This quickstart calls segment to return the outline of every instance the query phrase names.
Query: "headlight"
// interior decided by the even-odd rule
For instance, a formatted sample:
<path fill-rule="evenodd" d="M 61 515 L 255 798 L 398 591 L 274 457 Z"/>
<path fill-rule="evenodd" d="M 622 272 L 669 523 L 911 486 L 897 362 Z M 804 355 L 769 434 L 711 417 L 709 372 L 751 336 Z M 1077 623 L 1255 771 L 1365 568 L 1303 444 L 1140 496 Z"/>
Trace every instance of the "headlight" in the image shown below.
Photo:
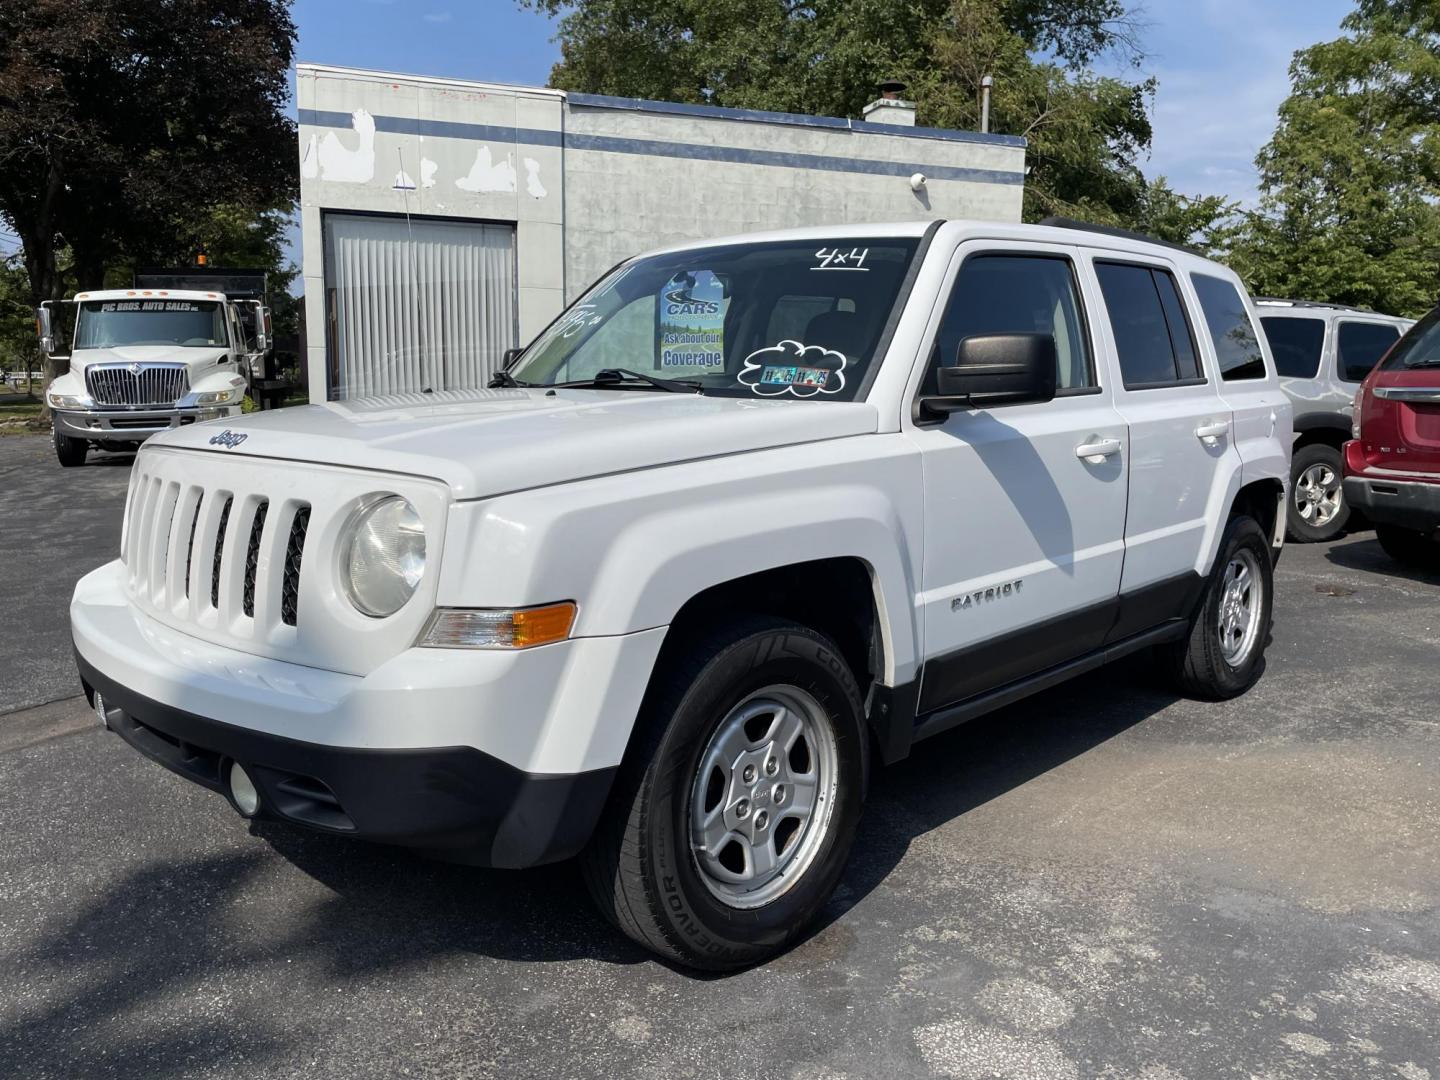
<path fill-rule="evenodd" d="M 48 393 L 48 400 L 51 408 L 68 409 L 79 409 L 85 407 L 80 397 L 53 393 Z"/>
<path fill-rule="evenodd" d="M 577 612 L 576 603 L 568 602 L 518 609 L 462 609 L 440 608 L 433 613 L 420 638 L 419 646 L 442 648 L 488 648 L 521 649 L 565 640 L 569 637 Z"/>
<path fill-rule="evenodd" d="M 197 405 L 206 405 L 226 403 L 243 397 L 243 387 L 228 390 L 203 392 L 197 395 L 196 400 Z"/>
<path fill-rule="evenodd" d="M 405 499 L 394 495 L 381 497 L 364 507 L 355 517 L 343 544 L 341 564 L 346 590 L 351 603 L 362 613 L 378 618 L 394 614 L 410 599 L 423 575 L 425 567 L 425 540 L 423 524 L 415 508 Z"/>

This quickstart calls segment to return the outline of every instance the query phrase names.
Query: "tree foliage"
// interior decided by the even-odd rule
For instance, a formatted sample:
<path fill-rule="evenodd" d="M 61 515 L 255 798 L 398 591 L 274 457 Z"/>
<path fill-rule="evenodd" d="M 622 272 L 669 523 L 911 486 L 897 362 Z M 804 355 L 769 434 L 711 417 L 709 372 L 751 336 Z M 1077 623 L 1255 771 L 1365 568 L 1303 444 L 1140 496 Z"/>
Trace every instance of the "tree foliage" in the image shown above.
<path fill-rule="evenodd" d="M 1440 113 L 1440 7 L 1414 0 L 1363 0 L 1344 22 L 1345 36 L 1297 52 L 1291 66 L 1292 92 L 1280 108 L 1276 132 L 1257 158 L 1262 194 L 1259 210 L 1239 227 L 1231 259 L 1256 292 L 1363 306 L 1399 314 L 1419 315 L 1434 304 L 1440 273 L 1440 150 L 1434 120 Z"/>
<path fill-rule="evenodd" d="M 102 286 L 107 269 L 122 262 L 151 263 L 183 262 L 208 239 L 219 207 L 251 216 L 291 205 L 296 195 L 294 126 L 284 113 L 295 34 L 286 0 L 9 0 L 0 6 L 0 216 L 21 238 L 32 301 L 59 299 L 68 285 L 58 253 L 65 249 L 78 288 Z"/>
<path fill-rule="evenodd" d="M 987 73 L 995 77 L 991 130 L 1029 139 L 1026 213 L 1030 219 L 1054 213 L 1081 215 L 1112 223 L 1126 220 L 1138 205 L 1145 186 L 1136 163 L 1152 137 L 1146 109 L 1153 81 L 1098 77 L 1087 66 L 1103 53 L 1139 60 L 1136 26 L 1122 0 L 729 0 L 524 0 L 527 5 L 558 16 L 562 58 L 552 72 L 552 85 L 578 91 L 813 114 L 855 116 L 875 95 L 878 81 L 895 76 L 907 82 L 922 124 L 974 129 L 979 123 L 979 79 Z"/>

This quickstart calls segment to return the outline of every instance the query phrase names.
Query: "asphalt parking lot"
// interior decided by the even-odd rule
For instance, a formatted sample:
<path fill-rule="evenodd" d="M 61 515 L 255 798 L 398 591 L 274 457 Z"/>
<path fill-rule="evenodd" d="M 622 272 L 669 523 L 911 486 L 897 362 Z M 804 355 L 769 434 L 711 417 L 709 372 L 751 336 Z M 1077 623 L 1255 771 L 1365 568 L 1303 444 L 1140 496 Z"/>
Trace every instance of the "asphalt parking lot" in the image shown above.
<path fill-rule="evenodd" d="M 73 580 L 116 550 L 129 458 L 62 472 L 43 438 L 0 438 L 0 509 L 6 562 L 0 592 L 8 616 L 0 672 L 0 1077 L 307 1076 L 857 1078 L 884 1076 L 1063 1078 L 1440 1077 L 1440 577 L 1397 568 L 1366 532 L 1285 553 L 1279 569 L 1274 641 L 1263 681 L 1246 697 L 1222 706 L 1179 700 L 1152 682 L 1143 659 L 1093 675 L 933 741 L 915 758 L 878 775 L 850 871 L 817 932 L 787 956 L 741 975 L 703 979 L 662 965 L 617 935 L 591 911 L 572 867 L 499 873 L 432 863 L 401 852 L 242 823 L 222 800 L 143 760 L 89 719 L 71 668 L 64 612 Z"/>

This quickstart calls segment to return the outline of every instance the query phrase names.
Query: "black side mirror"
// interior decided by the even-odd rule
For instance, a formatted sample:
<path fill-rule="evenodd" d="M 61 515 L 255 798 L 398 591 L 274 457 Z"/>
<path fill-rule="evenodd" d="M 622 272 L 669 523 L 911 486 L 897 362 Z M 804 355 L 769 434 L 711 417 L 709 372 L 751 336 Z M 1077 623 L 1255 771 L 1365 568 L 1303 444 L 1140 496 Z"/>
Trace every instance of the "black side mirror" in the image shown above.
<path fill-rule="evenodd" d="M 502 370 L 508 370 L 520 356 L 523 353 L 524 349 L 520 347 L 513 347 L 505 350 L 502 357 Z"/>
<path fill-rule="evenodd" d="M 922 406 L 931 413 L 944 414 L 968 408 L 1047 401 L 1055 397 L 1057 374 L 1057 354 L 1054 335 L 1038 333 L 1004 333 L 967 337 L 960 342 L 954 364 L 940 367 L 937 372 L 937 396 L 922 398 Z"/>

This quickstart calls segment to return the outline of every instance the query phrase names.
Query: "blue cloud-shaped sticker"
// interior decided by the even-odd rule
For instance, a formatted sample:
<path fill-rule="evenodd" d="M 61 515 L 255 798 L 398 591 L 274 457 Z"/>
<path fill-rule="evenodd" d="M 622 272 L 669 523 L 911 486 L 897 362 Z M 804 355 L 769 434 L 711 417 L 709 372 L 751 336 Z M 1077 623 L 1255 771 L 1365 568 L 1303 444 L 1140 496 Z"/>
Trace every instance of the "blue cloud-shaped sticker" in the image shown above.
<path fill-rule="evenodd" d="M 844 388 L 847 359 L 843 353 L 817 345 L 807 345 L 788 339 L 758 350 L 745 357 L 743 369 L 736 376 L 739 382 L 759 395 L 778 396 L 788 393 L 798 397 L 809 397 L 820 393 L 835 394 Z"/>

